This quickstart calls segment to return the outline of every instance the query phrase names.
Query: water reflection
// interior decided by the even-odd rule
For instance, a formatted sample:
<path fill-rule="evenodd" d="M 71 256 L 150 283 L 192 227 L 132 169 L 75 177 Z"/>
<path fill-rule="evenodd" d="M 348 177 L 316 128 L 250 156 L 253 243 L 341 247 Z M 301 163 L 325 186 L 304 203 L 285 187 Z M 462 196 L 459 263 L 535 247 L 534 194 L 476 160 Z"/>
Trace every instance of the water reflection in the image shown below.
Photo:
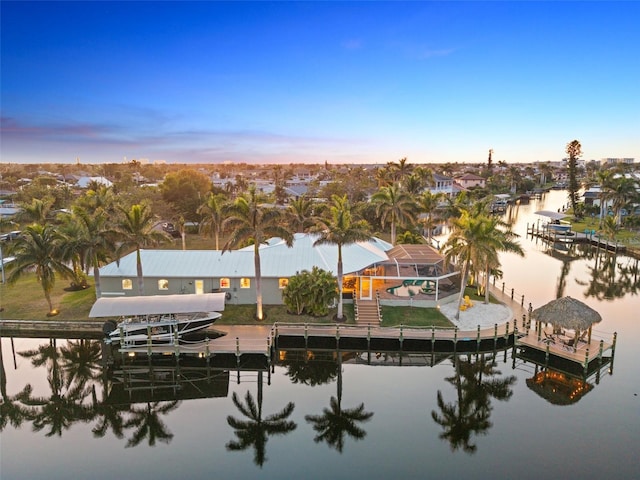
<path fill-rule="evenodd" d="M 342 364 L 344 352 L 338 352 L 334 353 L 337 363 L 337 398 L 332 396 L 330 399 L 330 404 L 329 409 L 325 407 L 320 415 L 306 415 L 305 420 L 312 425 L 313 429 L 317 433 L 313 440 L 317 443 L 326 442 L 328 446 L 342 453 L 344 448 L 346 439 L 351 438 L 355 440 L 361 440 L 365 438 L 367 432 L 358 424 L 367 422 L 373 416 L 373 412 L 367 412 L 363 403 L 356 407 L 345 409 L 342 405 L 342 393 L 343 387 Z M 354 356 L 353 352 L 346 355 Z"/>
<path fill-rule="evenodd" d="M 294 405 L 291 401 L 279 412 L 263 417 L 262 407 L 263 401 L 263 371 L 258 371 L 258 386 L 257 403 L 250 392 L 246 391 L 245 402 L 241 401 L 238 395 L 234 392 L 232 396 L 232 400 L 235 406 L 246 419 L 238 419 L 230 415 L 227 418 L 227 423 L 233 428 L 236 439 L 225 444 L 228 451 L 241 451 L 254 448 L 254 463 L 261 468 L 266 460 L 266 444 L 269 437 L 275 435 L 284 435 L 291 432 L 297 428 L 296 423 L 287 419 L 293 413 Z"/>
<path fill-rule="evenodd" d="M 477 446 L 472 440 L 472 435 L 486 435 L 492 424 L 490 420 L 492 408 L 491 398 L 502 401 L 508 400 L 513 394 L 512 387 L 516 381 L 516 376 L 511 376 L 500 378 L 501 372 L 497 370 L 495 354 L 478 354 L 474 355 L 457 355 L 453 358 L 454 376 L 445 379 L 454 386 L 457 393 L 457 398 L 454 402 L 446 403 L 441 390 L 437 391 L 437 404 L 440 412 L 434 410 L 430 413 L 434 421 L 444 429 L 438 437 L 448 442 L 452 451 L 460 449 L 467 453 L 472 454 L 476 452 Z"/>

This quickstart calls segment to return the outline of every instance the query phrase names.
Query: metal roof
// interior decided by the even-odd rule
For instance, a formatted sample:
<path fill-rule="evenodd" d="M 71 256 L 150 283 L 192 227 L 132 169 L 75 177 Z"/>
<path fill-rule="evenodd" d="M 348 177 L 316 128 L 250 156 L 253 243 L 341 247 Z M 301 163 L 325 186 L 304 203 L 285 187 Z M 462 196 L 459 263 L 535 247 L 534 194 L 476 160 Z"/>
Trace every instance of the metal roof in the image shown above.
<path fill-rule="evenodd" d="M 156 315 L 174 313 L 219 312 L 224 310 L 225 304 L 225 292 L 221 293 L 193 294 L 162 295 L 121 297 L 101 297 L 94 304 L 88 317 L 116 317 L 132 315 Z"/>
<path fill-rule="evenodd" d="M 178 278 L 191 277 L 251 277 L 255 276 L 254 261 L 254 246 L 249 246 L 242 249 L 224 252 L 212 250 L 140 250 L 144 277 Z M 264 278 L 290 277 L 303 270 L 310 270 L 315 266 L 336 274 L 338 250 L 336 245 L 313 245 L 318 235 L 296 233 L 294 237 L 293 247 L 289 248 L 281 238 L 273 238 L 260 247 L 261 273 Z M 343 246 L 343 270 L 345 274 L 359 271 L 372 265 L 388 259 L 386 251 L 391 249 L 392 245 L 378 238 L 374 238 L 368 241 Z M 113 262 L 99 269 L 101 277 L 136 277 L 136 254 L 132 253 L 120 259 L 119 263 Z"/>

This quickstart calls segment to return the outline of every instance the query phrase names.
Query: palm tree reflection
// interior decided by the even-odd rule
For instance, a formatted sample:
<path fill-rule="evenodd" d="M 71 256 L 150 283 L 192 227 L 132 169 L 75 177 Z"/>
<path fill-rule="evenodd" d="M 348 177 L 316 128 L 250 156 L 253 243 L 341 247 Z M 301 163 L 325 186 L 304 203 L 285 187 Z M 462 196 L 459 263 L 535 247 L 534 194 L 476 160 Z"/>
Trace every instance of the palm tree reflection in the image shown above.
<path fill-rule="evenodd" d="M 513 394 L 511 388 L 516 380 L 515 376 L 497 378 L 501 373 L 495 367 L 495 354 L 485 358 L 485 354 L 480 354 L 473 362 L 470 354 L 463 360 L 458 354 L 454 358 L 455 376 L 445 379 L 456 387 L 457 401 L 452 403 L 445 403 L 441 390 L 437 391 L 437 402 L 440 412 L 432 411 L 431 416 L 436 423 L 444 428 L 438 437 L 449 442 L 452 452 L 461 449 L 468 454 L 476 453 L 477 447 L 472 441 L 472 435 L 486 435 L 491 427 L 490 417 L 492 408 L 491 397 L 500 400 L 508 400 Z"/>
<path fill-rule="evenodd" d="M 250 392 L 246 392 L 244 404 L 235 391 L 232 397 L 233 403 L 247 420 L 239 419 L 229 415 L 226 422 L 233 428 L 237 439 L 227 443 L 226 448 L 230 451 L 243 451 L 250 448 L 254 448 L 254 463 L 261 467 L 266 460 L 266 444 L 270 435 L 284 435 L 296 429 L 296 423 L 287 419 L 292 413 L 295 405 L 290 401 L 281 411 L 263 418 L 262 406 L 263 396 L 263 384 L 262 371 L 258 371 L 258 393 L 257 404 Z"/>
<path fill-rule="evenodd" d="M 173 434 L 169 432 L 165 424 L 160 417 L 178 408 L 180 401 L 175 400 L 166 402 L 147 402 L 146 405 L 141 407 L 133 406 L 130 411 L 131 416 L 124 424 L 125 429 L 132 428 L 135 430 L 126 445 L 127 448 L 134 447 L 140 444 L 144 439 L 148 437 L 148 446 L 155 446 L 157 440 L 158 441 L 169 444 L 173 437 Z"/>
<path fill-rule="evenodd" d="M 321 415 L 306 415 L 305 420 L 313 425 L 313 429 L 318 433 L 313 440 L 317 443 L 324 441 L 331 447 L 342 453 L 347 436 L 357 440 L 363 439 L 366 435 L 366 431 L 357 424 L 361 422 L 366 422 L 373 416 L 373 412 L 365 412 L 364 402 L 355 408 L 347 409 L 342 408 L 342 353 L 337 353 L 338 366 L 337 385 L 337 398 L 332 396 L 330 400 L 330 408 L 324 408 Z"/>

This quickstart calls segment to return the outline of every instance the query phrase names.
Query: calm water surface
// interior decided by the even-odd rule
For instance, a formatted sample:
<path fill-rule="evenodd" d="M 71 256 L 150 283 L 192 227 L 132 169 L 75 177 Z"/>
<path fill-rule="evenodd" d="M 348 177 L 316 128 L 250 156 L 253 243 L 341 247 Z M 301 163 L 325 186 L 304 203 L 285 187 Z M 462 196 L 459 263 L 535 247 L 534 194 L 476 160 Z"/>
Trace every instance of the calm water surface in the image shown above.
<path fill-rule="evenodd" d="M 517 207 L 517 227 L 527 258 L 502 257 L 505 283 L 537 307 L 563 294 L 579 298 L 603 314 L 598 332 L 618 332 L 618 344 L 612 369 L 604 368 L 598 380 L 591 376 L 589 392 L 571 404 L 560 393 L 541 396 L 526 384 L 535 372 L 535 365 L 512 359 L 511 352 L 442 358 L 417 356 L 398 365 L 398 358 L 372 357 L 373 366 L 360 363 L 364 355 L 345 353 L 339 366 L 335 355 L 317 352 L 314 359 L 304 360 L 301 352 L 291 352 L 269 373 L 224 371 L 210 372 L 210 382 L 198 380 L 204 369 L 183 367 L 181 400 L 171 400 L 172 393 L 157 388 L 152 399 L 148 389 L 132 390 L 130 396 L 100 366 L 99 342 L 31 339 L 2 339 L 2 391 L 0 451 L 0 475 L 1 479 L 138 478 L 426 478 L 538 478 L 623 479 L 640 478 L 640 379 L 638 274 L 625 276 L 620 272 L 638 265 L 635 261 L 618 255 L 612 281 L 605 257 L 573 260 L 553 257 L 545 246 L 524 237 L 526 225 L 539 219 L 532 213 L 540 209 L 555 210 L 566 202 L 566 192 L 551 192 L 542 199 Z M 177 372 L 154 368 L 156 387 Z M 45 360 L 55 351 L 57 362 Z M 33 361 L 44 360 L 43 366 L 33 367 Z"/>

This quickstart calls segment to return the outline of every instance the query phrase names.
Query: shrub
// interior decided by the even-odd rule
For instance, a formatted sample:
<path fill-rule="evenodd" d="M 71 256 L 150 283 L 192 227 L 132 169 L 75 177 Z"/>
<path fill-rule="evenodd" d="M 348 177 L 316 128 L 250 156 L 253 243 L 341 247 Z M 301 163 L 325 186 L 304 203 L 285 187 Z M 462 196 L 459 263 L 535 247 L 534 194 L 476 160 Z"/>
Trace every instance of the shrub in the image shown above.
<path fill-rule="evenodd" d="M 314 266 L 311 272 L 305 270 L 298 273 L 289 279 L 288 285 L 283 290 L 283 301 L 290 312 L 299 315 L 306 314 L 314 316 L 326 316 L 329 311 L 329 307 L 334 303 L 338 296 L 338 287 L 337 280 L 331 273 Z"/>

